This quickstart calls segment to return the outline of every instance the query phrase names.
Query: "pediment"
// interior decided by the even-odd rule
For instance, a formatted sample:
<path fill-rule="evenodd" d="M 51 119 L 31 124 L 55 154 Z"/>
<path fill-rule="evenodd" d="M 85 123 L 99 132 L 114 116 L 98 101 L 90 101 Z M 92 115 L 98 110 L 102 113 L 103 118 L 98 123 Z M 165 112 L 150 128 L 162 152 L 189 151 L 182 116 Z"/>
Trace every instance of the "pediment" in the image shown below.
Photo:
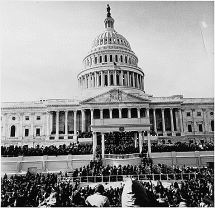
<path fill-rule="evenodd" d="M 122 103 L 120 102 L 125 103 L 145 102 L 149 102 L 152 101 L 147 98 L 139 97 L 140 96 L 130 94 L 125 92 L 121 90 L 115 89 L 113 89 L 109 91 L 102 94 L 96 96 L 83 101 L 81 102 L 84 103 L 115 103 L 117 102 Z"/>

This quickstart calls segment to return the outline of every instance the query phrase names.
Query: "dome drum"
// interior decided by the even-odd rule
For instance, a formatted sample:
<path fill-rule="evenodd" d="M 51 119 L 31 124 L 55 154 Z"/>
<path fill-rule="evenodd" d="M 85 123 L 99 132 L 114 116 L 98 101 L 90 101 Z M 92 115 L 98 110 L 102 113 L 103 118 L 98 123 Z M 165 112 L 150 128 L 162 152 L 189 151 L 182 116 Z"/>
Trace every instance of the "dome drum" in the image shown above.
<path fill-rule="evenodd" d="M 94 66 L 101 65 L 109 63 L 110 64 L 115 63 L 121 65 L 126 65 L 133 66 L 137 67 L 138 60 L 136 56 L 132 54 L 122 53 L 116 50 L 117 51 L 106 51 L 98 53 L 91 54 L 86 57 L 85 58 L 83 61 L 85 69 Z"/>

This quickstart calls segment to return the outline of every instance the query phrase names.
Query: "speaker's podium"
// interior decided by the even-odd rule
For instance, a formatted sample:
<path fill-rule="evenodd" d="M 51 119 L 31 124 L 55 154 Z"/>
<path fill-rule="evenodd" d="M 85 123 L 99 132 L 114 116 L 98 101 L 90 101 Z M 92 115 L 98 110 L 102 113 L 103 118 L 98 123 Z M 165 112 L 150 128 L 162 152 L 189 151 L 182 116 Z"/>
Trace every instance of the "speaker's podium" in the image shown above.
<path fill-rule="evenodd" d="M 36 175 L 37 173 L 37 167 L 29 167 L 28 170 L 30 173 Z"/>

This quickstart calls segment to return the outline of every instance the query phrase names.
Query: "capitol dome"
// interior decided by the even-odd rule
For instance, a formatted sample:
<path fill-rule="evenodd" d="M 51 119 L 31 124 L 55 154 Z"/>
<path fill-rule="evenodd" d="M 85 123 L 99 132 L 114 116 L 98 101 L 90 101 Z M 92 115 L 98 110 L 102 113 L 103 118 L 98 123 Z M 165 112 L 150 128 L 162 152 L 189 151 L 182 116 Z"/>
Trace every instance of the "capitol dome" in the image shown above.
<path fill-rule="evenodd" d="M 120 89 L 133 94 L 144 94 L 144 74 L 141 68 L 138 67 L 138 59 L 134 52 L 132 51 L 129 43 L 125 37 L 115 31 L 114 26 L 114 19 L 111 17 L 110 8 L 108 4 L 107 11 L 107 16 L 104 21 L 105 30 L 93 40 L 92 46 L 90 51 L 83 60 L 83 64 L 84 68 L 82 70 L 78 75 L 78 80 L 79 88 L 83 96 L 88 96 L 102 92 L 108 90 L 115 88 Z"/>

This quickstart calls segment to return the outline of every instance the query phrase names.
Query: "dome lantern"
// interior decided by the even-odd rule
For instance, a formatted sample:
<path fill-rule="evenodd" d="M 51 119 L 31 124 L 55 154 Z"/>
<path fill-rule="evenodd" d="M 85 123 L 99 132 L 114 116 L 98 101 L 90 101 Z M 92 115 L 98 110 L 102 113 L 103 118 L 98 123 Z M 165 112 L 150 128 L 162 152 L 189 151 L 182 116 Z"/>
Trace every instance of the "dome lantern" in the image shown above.
<path fill-rule="evenodd" d="M 107 17 L 104 22 L 105 22 L 105 29 L 110 31 L 113 30 L 114 30 L 114 20 L 111 16 L 109 3 L 107 6 Z"/>

